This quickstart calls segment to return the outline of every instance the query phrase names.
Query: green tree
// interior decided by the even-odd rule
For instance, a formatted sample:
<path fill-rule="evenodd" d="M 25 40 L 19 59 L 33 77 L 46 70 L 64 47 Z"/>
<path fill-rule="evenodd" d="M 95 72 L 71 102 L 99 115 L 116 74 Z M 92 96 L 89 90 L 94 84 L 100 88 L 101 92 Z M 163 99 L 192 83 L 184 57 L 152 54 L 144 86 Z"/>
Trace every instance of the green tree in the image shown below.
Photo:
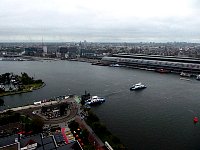
<path fill-rule="evenodd" d="M 4 106 L 4 100 L 0 98 L 0 106 Z"/>
<path fill-rule="evenodd" d="M 89 123 L 90 124 L 94 122 L 98 122 L 99 120 L 99 119 L 95 114 L 90 111 L 89 111 L 88 115 L 87 120 Z"/>
<path fill-rule="evenodd" d="M 4 93 L 6 91 L 4 89 L 0 88 L 0 93 Z"/>
<path fill-rule="evenodd" d="M 10 111 L 7 112 L 2 115 L 4 116 L 0 116 L 0 125 L 4 125 L 10 123 L 19 122 L 20 120 L 20 114 L 19 113 L 15 113 L 12 111 L 8 112 Z"/>
<path fill-rule="evenodd" d="M 42 132 L 44 124 L 44 121 L 42 119 L 38 118 L 34 118 L 31 123 L 31 126 L 34 133 L 38 133 Z"/>
<path fill-rule="evenodd" d="M 89 133 L 85 128 L 82 132 L 82 136 L 87 138 L 89 135 Z"/>
<path fill-rule="evenodd" d="M 89 144 L 91 145 L 86 145 L 84 146 L 84 150 L 94 150 L 95 149 L 93 145 Z"/>
<path fill-rule="evenodd" d="M 7 115 L 11 115 L 15 113 L 14 112 L 13 110 L 9 110 L 8 111 L 7 110 L 5 114 Z"/>
<path fill-rule="evenodd" d="M 89 144 L 88 137 L 89 137 L 89 133 L 85 128 L 83 131 L 82 129 L 81 136 L 80 136 L 83 140 L 84 144 Z"/>
<path fill-rule="evenodd" d="M 95 132 L 95 133 L 99 134 L 103 134 L 101 133 L 105 134 L 107 131 L 106 127 L 99 122 L 94 122 L 92 125 L 92 127 Z"/>
<path fill-rule="evenodd" d="M 23 72 L 25 73 L 21 73 L 21 82 L 25 85 L 31 84 L 35 82 L 34 81 L 33 78 L 29 77 L 27 73 Z"/>
<path fill-rule="evenodd" d="M 72 120 L 69 124 L 69 128 L 71 128 L 73 130 L 77 130 L 78 127 L 79 129 L 79 124 L 77 122 L 73 121 Z"/>
<path fill-rule="evenodd" d="M 43 82 L 40 78 L 39 80 L 35 80 L 35 83 L 38 84 L 42 84 Z"/>

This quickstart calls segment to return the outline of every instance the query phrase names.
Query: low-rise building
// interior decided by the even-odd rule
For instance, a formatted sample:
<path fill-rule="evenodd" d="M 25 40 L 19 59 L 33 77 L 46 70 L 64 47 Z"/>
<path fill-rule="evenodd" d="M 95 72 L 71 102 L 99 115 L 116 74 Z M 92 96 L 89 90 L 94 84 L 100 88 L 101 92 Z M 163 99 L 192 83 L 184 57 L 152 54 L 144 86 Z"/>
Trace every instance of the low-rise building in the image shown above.
<path fill-rule="evenodd" d="M 0 139 L 0 150 L 38 150 L 76 150 L 82 150 L 82 148 L 78 142 L 79 141 L 75 141 L 71 143 L 58 146 L 58 144 L 57 144 L 54 136 L 48 136 L 44 137 L 42 133 L 41 133 L 33 135 L 22 137 L 18 134 L 13 135 L 1 138 Z"/>

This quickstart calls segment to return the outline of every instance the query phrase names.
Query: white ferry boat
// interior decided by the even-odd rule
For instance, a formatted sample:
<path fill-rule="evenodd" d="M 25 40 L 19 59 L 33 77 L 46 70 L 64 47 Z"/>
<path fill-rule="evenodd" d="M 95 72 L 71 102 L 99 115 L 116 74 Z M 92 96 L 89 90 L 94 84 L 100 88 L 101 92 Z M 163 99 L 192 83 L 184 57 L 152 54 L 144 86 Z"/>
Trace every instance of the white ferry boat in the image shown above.
<path fill-rule="evenodd" d="M 105 98 L 96 96 L 91 96 L 91 98 L 87 100 L 86 101 L 85 105 L 89 105 L 102 104 L 104 101 L 105 103 Z"/>
<path fill-rule="evenodd" d="M 137 90 L 146 88 L 146 86 L 140 83 L 138 83 L 134 85 L 129 89 L 132 90 Z"/>

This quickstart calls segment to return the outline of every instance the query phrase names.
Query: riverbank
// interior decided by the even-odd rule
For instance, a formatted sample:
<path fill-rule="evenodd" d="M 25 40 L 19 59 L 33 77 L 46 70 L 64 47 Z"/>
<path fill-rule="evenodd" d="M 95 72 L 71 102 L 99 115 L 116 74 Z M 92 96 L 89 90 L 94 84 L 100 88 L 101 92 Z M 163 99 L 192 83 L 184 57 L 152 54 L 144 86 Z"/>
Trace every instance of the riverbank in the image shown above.
<path fill-rule="evenodd" d="M 51 101 L 39 104 L 40 105 L 36 105 L 30 104 L 32 105 L 23 106 L 15 108 L 12 108 L 8 110 L 2 111 L 1 115 L 10 110 L 23 115 L 27 115 L 32 119 L 37 118 L 42 119 L 43 122 L 47 125 L 60 125 L 65 124 L 65 126 L 67 122 L 69 123 L 74 120 L 79 123 L 79 124 L 82 128 L 87 130 L 89 134 L 89 136 L 87 137 L 91 144 L 95 143 L 95 147 L 102 150 L 106 149 L 105 146 L 105 142 L 109 143 L 114 149 L 126 149 L 124 145 L 122 144 L 118 138 L 112 135 L 102 123 L 101 124 L 98 118 L 97 120 L 97 116 L 91 112 L 92 111 L 87 112 L 88 108 L 84 111 L 81 106 L 80 104 L 80 100 L 77 100 L 77 96 L 75 96 L 71 98 L 68 97 L 64 99 L 61 98 L 61 100 Z M 61 101 L 69 103 L 69 110 L 66 116 L 64 116 L 56 118 L 46 119 L 39 113 L 42 106 L 44 106 L 60 104 Z M 84 114 L 87 116 L 83 117 L 83 115 Z M 59 126 L 62 127 L 64 126 Z"/>
<path fill-rule="evenodd" d="M 25 93 L 35 91 L 33 90 L 37 90 L 42 88 L 47 84 L 43 83 L 33 83 L 35 84 L 26 85 L 24 89 L 20 91 L 16 91 L 6 92 L 0 94 L 0 97 L 12 95 Z"/>
<path fill-rule="evenodd" d="M 123 150 L 127 149 L 123 143 L 122 144 L 119 138 L 115 136 L 109 131 L 108 130 L 105 125 L 101 123 L 98 117 L 91 111 L 90 111 L 87 113 L 88 115 L 85 120 L 88 126 L 90 126 L 94 132 L 102 141 L 106 141 L 111 145 L 113 149 L 118 150 Z"/>

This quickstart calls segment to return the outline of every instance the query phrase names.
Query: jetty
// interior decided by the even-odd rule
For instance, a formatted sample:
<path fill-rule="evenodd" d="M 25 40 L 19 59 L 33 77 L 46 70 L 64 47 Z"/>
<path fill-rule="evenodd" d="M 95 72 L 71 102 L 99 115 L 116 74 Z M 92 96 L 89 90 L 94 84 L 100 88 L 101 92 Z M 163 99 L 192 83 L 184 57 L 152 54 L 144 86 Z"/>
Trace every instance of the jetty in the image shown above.
<path fill-rule="evenodd" d="M 2 111 L 0 111 L 0 113 L 4 113 L 8 111 L 19 111 L 28 109 L 32 108 L 33 109 L 41 108 L 42 106 L 46 106 L 54 104 L 58 104 L 60 102 L 58 101 L 49 101 L 51 102 L 47 102 L 39 104 L 33 104 L 22 106 L 12 108 L 6 109 Z"/>

